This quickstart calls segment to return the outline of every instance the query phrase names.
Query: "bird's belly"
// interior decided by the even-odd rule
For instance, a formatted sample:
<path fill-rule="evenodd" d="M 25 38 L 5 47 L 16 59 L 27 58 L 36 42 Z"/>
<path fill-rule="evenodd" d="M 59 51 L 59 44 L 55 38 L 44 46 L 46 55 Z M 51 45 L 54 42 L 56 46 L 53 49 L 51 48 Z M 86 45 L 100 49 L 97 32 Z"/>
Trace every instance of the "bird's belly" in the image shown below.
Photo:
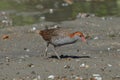
<path fill-rule="evenodd" d="M 63 39 L 59 38 L 55 40 L 52 40 L 52 44 L 56 46 L 59 46 L 67 44 L 71 44 L 77 41 L 77 39 L 66 37 L 65 38 L 61 38 Z"/>

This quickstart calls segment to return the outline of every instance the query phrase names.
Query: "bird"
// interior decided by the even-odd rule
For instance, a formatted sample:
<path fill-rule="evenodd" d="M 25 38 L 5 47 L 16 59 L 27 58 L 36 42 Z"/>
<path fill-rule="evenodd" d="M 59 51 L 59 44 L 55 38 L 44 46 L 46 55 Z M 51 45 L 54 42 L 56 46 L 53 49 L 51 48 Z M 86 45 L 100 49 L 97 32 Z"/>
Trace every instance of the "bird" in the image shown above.
<path fill-rule="evenodd" d="M 54 49 L 53 47 L 53 50 L 58 59 L 61 59 L 57 52 L 56 53 L 56 48 L 62 46 L 69 44 L 72 44 L 78 41 L 79 39 L 83 41 L 83 42 L 87 42 L 86 41 L 85 37 L 83 33 L 79 31 L 72 32 L 67 29 L 65 29 L 60 27 L 56 27 L 54 28 L 47 28 L 42 30 L 38 30 L 37 33 L 39 33 L 39 35 L 41 35 L 43 39 L 44 41 L 45 39 L 45 41 L 47 45 L 46 44 L 45 54 L 47 57 L 48 48 L 50 44 L 53 45 Z"/>

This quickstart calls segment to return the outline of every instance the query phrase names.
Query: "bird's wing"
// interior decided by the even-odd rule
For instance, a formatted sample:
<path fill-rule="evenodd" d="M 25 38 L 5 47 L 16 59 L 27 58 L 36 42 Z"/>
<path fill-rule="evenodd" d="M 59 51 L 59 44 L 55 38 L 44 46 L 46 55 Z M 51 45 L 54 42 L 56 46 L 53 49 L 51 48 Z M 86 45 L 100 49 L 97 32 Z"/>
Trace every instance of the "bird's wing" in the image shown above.
<path fill-rule="evenodd" d="M 69 37 L 70 33 L 68 30 L 64 29 L 56 29 L 58 30 L 54 30 L 54 32 L 52 34 L 52 39 L 51 37 L 52 41 L 53 41 L 65 39 L 67 37 Z"/>
<path fill-rule="evenodd" d="M 56 29 L 58 30 L 54 30 L 53 35 L 54 36 L 65 37 L 70 35 L 71 34 L 69 30 L 65 29 Z"/>

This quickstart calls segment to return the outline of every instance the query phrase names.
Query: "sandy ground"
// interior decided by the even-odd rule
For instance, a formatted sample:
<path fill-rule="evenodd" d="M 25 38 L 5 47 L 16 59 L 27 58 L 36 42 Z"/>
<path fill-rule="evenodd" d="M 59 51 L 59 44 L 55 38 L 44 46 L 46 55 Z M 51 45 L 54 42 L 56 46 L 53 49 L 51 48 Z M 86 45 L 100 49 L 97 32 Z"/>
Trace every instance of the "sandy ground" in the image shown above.
<path fill-rule="evenodd" d="M 43 56 L 45 48 L 45 42 L 38 34 L 31 31 L 31 30 L 35 25 L 37 29 L 44 29 L 44 25 L 51 25 L 56 23 L 48 22 L 43 22 L 41 23 L 28 26 L 11 27 L 7 27 L 0 29 L 0 76 L 0 80 L 120 80 L 120 18 L 116 17 L 110 17 L 104 18 L 92 17 L 90 18 L 84 18 L 78 19 L 71 21 L 64 21 L 60 23 L 61 27 L 72 29 L 72 31 L 81 31 L 85 34 L 90 36 L 88 39 L 89 45 L 85 44 L 80 41 L 74 44 L 66 45 L 57 49 L 58 52 L 62 59 L 58 60 L 52 50 L 53 46 L 49 46 L 49 53 L 47 58 Z M 4 39 L 2 37 L 6 35 L 9 36 Z"/>

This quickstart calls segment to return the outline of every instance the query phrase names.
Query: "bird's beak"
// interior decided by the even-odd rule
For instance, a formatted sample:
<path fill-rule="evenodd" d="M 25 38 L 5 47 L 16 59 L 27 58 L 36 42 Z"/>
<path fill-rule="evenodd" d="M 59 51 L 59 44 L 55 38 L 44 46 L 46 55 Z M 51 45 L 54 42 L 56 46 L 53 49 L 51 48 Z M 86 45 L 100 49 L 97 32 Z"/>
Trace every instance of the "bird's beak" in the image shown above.
<path fill-rule="evenodd" d="M 86 37 L 81 37 L 82 41 L 88 44 L 89 45 L 88 41 L 84 38 Z"/>
<path fill-rule="evenodd" d="M 85 42 L 86 42 L 86 41 L 85 37 L 81 37 L 82 41 Z"/>

